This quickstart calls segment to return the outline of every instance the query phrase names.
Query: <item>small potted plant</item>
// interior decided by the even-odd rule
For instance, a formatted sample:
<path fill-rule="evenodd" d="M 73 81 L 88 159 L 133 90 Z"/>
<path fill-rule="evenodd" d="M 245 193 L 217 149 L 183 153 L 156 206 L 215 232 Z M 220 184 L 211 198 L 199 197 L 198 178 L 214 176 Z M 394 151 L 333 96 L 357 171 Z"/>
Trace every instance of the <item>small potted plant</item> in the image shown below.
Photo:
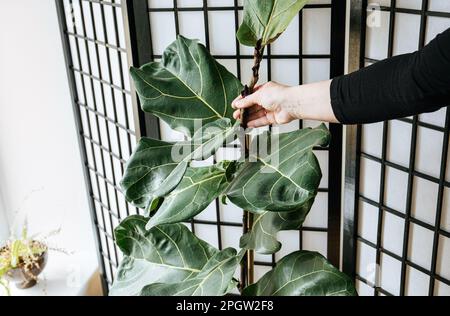
<path fill-rule="evenodd" d="M 6 243 L 4 247 L 0 248 L 0 283 L 5 289 L 8 296 L 10 294 L 9 283 L 12 282 L 20 289 L 24 289 L 32 287 L 36 285 L 38 276 L 43 270 L 47 262 L 48 254 L 48 247 L 43 241 L 39 241 L 28 237 L 26 227 L 24 227 L 20 238 L 11 237 Z"/>

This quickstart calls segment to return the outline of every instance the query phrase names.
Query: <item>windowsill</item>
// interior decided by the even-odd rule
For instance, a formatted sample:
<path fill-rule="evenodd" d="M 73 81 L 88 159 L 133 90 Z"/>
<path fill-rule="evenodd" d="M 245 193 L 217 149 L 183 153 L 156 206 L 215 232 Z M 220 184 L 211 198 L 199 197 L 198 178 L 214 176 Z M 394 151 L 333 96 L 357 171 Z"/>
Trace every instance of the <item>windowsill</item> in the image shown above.
<path fill-rule="evenodd" d="M 31 288 L 22 290 L 16 288 L 15 284 L 10 284 L 11 296 L 91 296 L 102 295 L 101 285 L 99 275 L 94 263 L 89 263 L 84 254 L 74 254 L 68 255 L 52 251 L 48 255 L 48 262 L 43 272 L 39 277 L 38 284 Z"/>

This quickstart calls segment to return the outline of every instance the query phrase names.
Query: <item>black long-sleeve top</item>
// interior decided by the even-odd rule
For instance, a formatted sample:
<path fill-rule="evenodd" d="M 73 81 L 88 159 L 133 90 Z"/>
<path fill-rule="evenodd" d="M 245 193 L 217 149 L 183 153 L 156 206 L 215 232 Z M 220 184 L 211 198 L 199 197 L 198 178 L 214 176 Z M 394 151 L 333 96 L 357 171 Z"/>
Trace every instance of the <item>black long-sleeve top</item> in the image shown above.
<path fill-rule="evenodd" d="M 444 106 L 450 106 L 450 28 L 439 35 L 422 49 L 414 53 L 397 56 L 377 63 L 353 73 L 333 79 L 330 90 L 332 107 L 335 115 L 339 122 L 346 124 L 371 123 L 428 112 L 433 112 Z"/>

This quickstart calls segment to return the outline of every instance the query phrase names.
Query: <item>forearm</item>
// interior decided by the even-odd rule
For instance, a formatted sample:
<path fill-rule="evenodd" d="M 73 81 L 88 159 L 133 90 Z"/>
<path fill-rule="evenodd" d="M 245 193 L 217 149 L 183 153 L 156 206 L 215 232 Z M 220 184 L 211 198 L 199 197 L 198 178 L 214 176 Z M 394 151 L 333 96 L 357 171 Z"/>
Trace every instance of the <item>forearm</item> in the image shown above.
<path fill-rule="evenodd" d="M 330 90 L 331 80 L 330 80 L 320 82 L 291 87 L 288 88 L 285 97 L 285 103 L 287 108 L 295 118 L 300 119 L 313 120 L 331 122 L 338 122 L 335 116 L 331 105 Z"/>

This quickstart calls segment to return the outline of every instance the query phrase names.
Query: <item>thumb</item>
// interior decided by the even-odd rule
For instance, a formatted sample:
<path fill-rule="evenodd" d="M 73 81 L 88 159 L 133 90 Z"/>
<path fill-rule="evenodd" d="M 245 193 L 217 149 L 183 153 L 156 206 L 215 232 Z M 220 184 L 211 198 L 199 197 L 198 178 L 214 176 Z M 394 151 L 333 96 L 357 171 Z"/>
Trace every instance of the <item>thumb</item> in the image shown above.
<path fill-rule="evenodd" d="M 258 91 L 257 91 L 252 94 L 244 98 L 240 98 L 233 101 L 232 106 L 233 108 L 238 109 L 248 108 L 253 106 L 254 105 L 258 105 L 259 96 Z"/>

